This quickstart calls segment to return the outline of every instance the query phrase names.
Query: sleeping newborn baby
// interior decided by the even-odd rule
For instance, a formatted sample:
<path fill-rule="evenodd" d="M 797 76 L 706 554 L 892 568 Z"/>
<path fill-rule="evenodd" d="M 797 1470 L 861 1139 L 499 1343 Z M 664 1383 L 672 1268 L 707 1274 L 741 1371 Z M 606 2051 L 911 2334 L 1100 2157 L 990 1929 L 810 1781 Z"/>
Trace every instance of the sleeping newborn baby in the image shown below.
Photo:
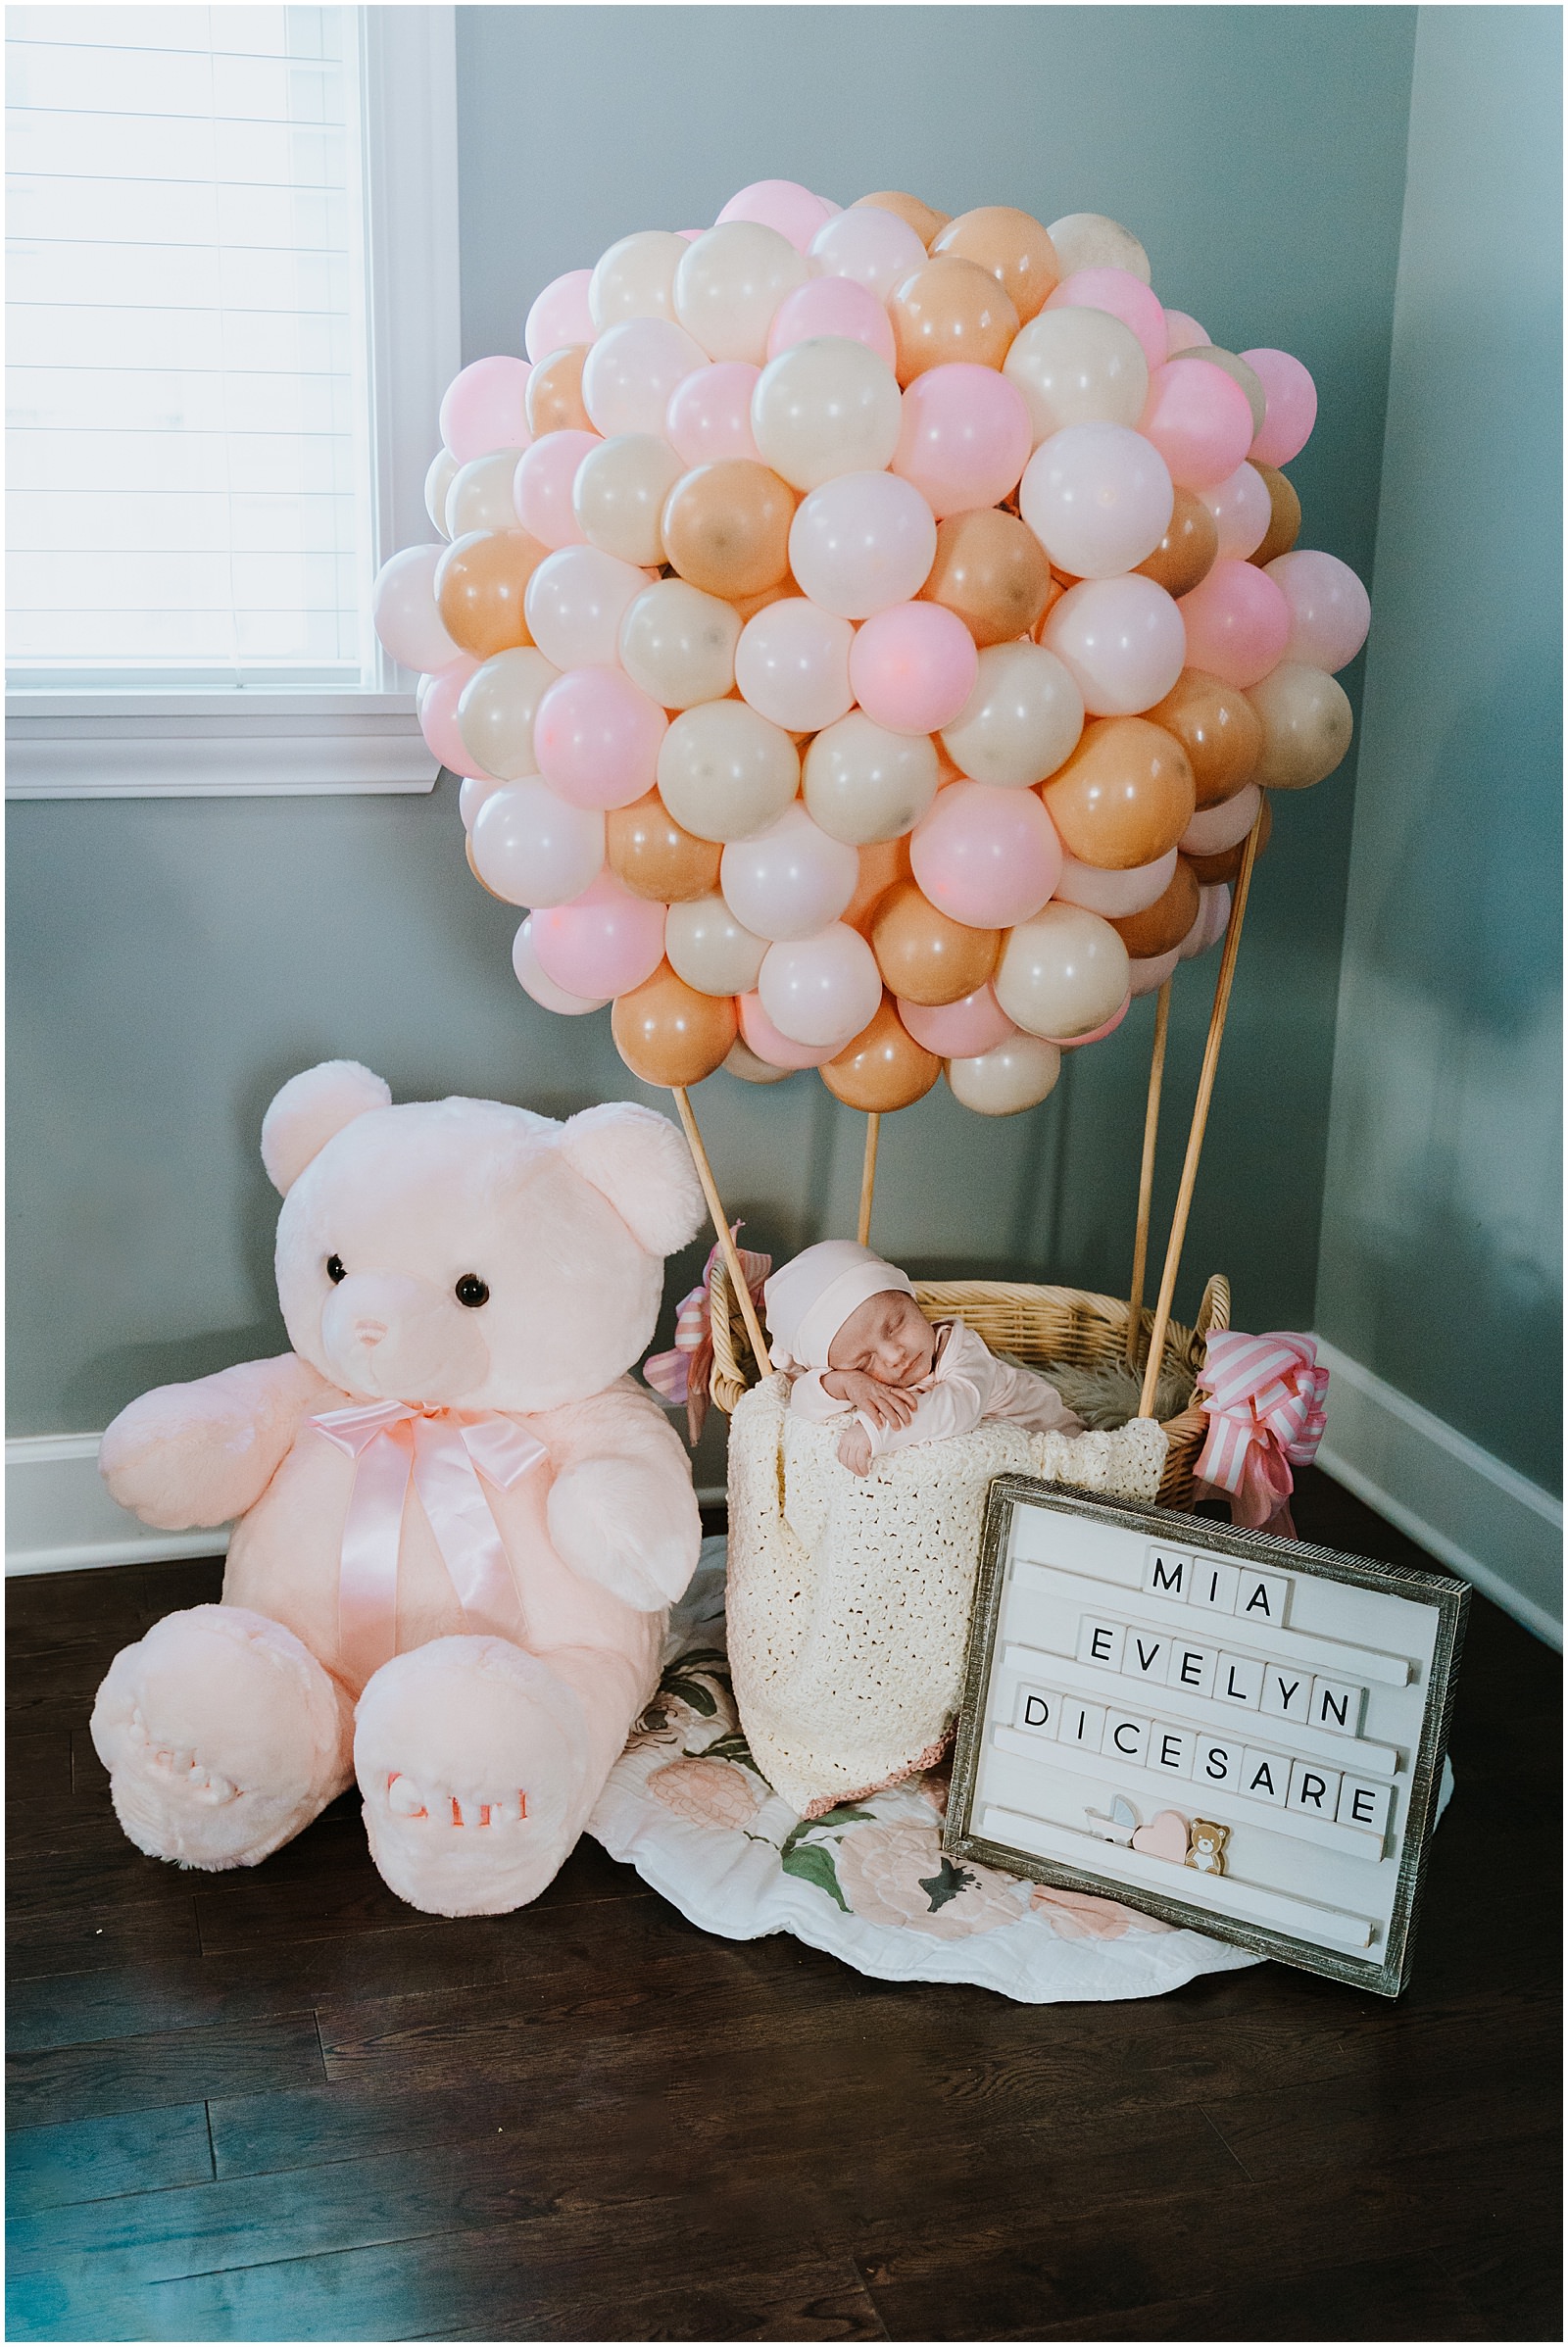
<path fill-rule="evenodd" d="M 863 1477 L 876 1457 L 895 1449 L 968 1432 L 984 1420 L 1004 1419 L 1030 1430 L 1077 1435 L 1085 1428 L 1046 1378 L 994 1356 L 980 1338 L 959 1320 L 932 1324 L 921 1312 L 907 1275 L 855 1243 L 830 1240 L 808 1248 L 775 1272 L 763 1288 L 773 1365 L 792 1376 L 790 1408 L 818 1423 L 845 1420 L 837 1453 L 844 1466 Z"/>

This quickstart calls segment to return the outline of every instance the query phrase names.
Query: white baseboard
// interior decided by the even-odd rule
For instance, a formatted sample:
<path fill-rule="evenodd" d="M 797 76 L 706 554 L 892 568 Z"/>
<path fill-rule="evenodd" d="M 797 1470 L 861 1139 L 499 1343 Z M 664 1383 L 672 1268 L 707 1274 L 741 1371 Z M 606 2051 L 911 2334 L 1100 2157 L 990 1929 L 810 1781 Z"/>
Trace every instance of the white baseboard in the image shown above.
<path fill-rule="evenodd" d="M 1322 1468 L 1541 1638 L 1561 1651 L 1563 1504 L 1555 1497 L 1320 1337 L 1317 1355 L 1331 1371 L 1327 1430 L 1317 1457 Z"/>
<path fill-rule="evenodd" d="M 98 1433 L 23 1438 L 6 1442 L 6 1576 L 214 1555 L 227 1551 L 228 1528 L 171 1533 L 149 1529 L 112 1500 L 97 1471 Z"/>

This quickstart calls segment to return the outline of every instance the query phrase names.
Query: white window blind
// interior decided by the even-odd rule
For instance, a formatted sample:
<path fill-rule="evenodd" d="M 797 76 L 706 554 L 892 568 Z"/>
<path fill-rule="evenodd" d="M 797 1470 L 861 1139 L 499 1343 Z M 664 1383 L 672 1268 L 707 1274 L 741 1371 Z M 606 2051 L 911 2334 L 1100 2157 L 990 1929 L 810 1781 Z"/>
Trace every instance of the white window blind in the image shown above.
<path fill-rule="evenodd" d="M 361 687 L 379 680 L 366 613 L 375 555 L 358 11 L 349 7 L 138 6 L 8 8 L 8 670 L 12 684 L 34 690 Z"/>

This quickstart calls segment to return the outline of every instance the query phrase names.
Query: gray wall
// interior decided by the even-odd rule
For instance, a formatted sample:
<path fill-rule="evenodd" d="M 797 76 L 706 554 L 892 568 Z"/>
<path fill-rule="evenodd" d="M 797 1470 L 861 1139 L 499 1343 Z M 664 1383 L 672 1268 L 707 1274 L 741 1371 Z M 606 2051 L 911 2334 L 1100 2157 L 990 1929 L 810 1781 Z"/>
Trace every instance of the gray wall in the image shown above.
<path fill-rule="evenodd" d="M 1561 435 L 1560 17 L 1555 8 L 1424 8 L 1415 58 L 1408 171 L 1339 1026 L 1318 1308 L 1321 1331 L 1377 1374 L 1549 1490 L 1560 1491 L 1559 1383 L 1560 1255 Z"/>
<path fill-rule="evenodd" d="M 744 180 L 777 172 L 848 200 L 874 186 L 910 185 L 954 213 L 979 201 L 1111 212 L 1144 236 L 1161 293 L 1232 347 L 1277 342 L 1300 353 L 1321 387 L 1319 431 L 1295 468 L 1313 543 L 1370 570 L 1397 253 L 1415 11 L 1401 8 L 460 9 L 465 355 L 520 347 L 521 318 L 537 286 L 637 225 L 698 225 Z M 273 1203 L 255 1156 L 260 1116 L 276 1083 L 319 1055 L 363 1056 L 407 1097 L 468 1089 L 557 1111 L 637 1089 L 615 1059 L 605 1019 L 566 1023 L 529 1004 L 509 973 L 512 916 L 467 879 L 450 779 L 429 799 L 29 804 L 11 808 L 11 1431 L 93 1429 L 146 1385 L 282 1345 L 270 1278 Z M 1319 790 L 1284 804 L 1256 886 L 1178 1305 L 1191 1310 L 1208 1268 L 1230 1270 L 1243 1326 L 1310 1324 L 1353 780 L 1350 764 Z M 1151 1007 L 1142 1003 L 1115 1040 L 1081 1056 L 1041 1110 L 998 1125 L 967 1117 L 942 1089 L 886 1127 L 876 1238 L 902 1258 L 1118 1288 L 1128 1273 Z M 760 1092 L 718 1076 L 697 1098 L 721 1182 L 755 1243 L 776 1249 L 852 1226 L 861 1125 L 808 1077 Z M 1162 1201 L 1168 1211 L 1215 964 L 1186 968 L 1176 990 Z"/>

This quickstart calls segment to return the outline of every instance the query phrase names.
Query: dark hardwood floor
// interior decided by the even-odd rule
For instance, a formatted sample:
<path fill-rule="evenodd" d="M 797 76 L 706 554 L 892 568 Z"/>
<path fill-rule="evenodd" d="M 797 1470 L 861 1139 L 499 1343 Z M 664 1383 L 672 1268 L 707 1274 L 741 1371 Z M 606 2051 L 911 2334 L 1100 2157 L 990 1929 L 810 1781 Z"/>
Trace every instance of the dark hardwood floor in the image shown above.
<path fill-rule="evenodd" d="M 707 1937 L 586 1840 L 536 1906 L 504 1919 L 435 1922 L 397 1902 L 369 1867 L 352 1796 L 254 1873 L 184 1874 L 139 1856 L 120 1834 L 85 1728 L 94 1687 L 114 1650 L 171 1608 L 218 1594 L 218 1567 L 191 1563 L 43 1578 L 10 1584 L 10 2336 L 14 2339 L 821 2339 L 1548 2340 L 1558 2338 L 1558 1856 L 1561 1820 L 1557 1658 L 1477 1598 L 1452 1736 L 1458 1792 L 1437 1837 L 1411 1985 L 1396 2005 L 1275 1966 L 1207 1978 L 1154 2002 L 1023 2008 L 977 1989 L 876 1983 L 787 1938 L 739 1945 Z M 1418 1552 L 1322 1477 L 1310 1475 L 1297 1515 L 1303 1537 L 1389 1558 Z"/>

